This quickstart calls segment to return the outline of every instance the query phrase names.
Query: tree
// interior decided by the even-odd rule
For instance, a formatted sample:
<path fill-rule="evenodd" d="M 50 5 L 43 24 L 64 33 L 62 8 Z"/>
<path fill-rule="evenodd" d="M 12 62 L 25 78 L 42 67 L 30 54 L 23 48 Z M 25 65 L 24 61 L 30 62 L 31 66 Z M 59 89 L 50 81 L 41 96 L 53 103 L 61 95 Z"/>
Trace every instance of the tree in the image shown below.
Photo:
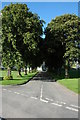
<path fill-rule="evenodd" d="M 1 64 L 2 52 L 2 43 L 1 39 L 2 33 L 2 18 L 0 13 L 0 66 Z"/>
<path fill-rule="evenodd" d="M 18 51 L 16 51 L 15 58 L 15 64 L 14 64 L 17 68 L 18 72 L 18 76 L 22 76 L 21 73 L 21 69 L 23 65 L 24 67 L 24 62 L 21 55 Z"/>
<path fill-rule="evenodd" d="M 11 64 L 13 65 L 15 61 L 16 63 L 17 61 L 17 63 L 22 61 L 24 62 L 24 66 L 27 66 L 27 64 L 33 64 L 34 57 L 35 58 L 36 58 L 38 54 L 39 49 L 39 45 L 37 44 L 39 44 L 41 39 L 40 39 L 43 32 L 42 28 L 43 24 L 43 20 L 40 20 L 40 17 L 38 15 L 34 14 L 31 12 L 29 10 L 26 4 L 20 4 L 16 3 L 18 4 L 10 4 L 9 6 L 5 6 L 2 11 L 2 33 L 3 49 L 3 61 L 7 63 L 8 62 L 7 66 L 9 63 L 10 65 L 10 59 L 12 63 Z M 8 56 L 6 60 L 5 56 L 6 57 L 5 52 L 9 53 L 7 54 Z M 16 58 L 16 62 L 15 60 L 15 55 L 16 56 L 18 55 L 17 59 Z M 20 66 L 17 68 L 21 68 L 20 64 L 16 64 Z M 19 58 L 20 58 L 20 61 L 17 60 Z M 12 55 L 13 53 L 14 55 L 14 56 Z M 8 66 L 11 67 L 11 65 Z M 10 50 L 10 54 L 9 52 Z M 18 51 L 18 54 L 17 53 Z"/>
<path fill-rule="evenodd" d="M 14 66 L 17 61 L 19 62 L 17 64 L 18 69 L 20 66 L 20 62 L 22 62 L 17 60 L 19 59 L 17 58 L 23 59 L 19 56 L 20 53 L 17 54 L 17 51 L 20 51 L 16 48 L 19 48 L 17 47 L 18 45 L 20 50 L 22 46 L 23 48 L 23 44 L 21 44 L 23 39 L 22 38 L 23 36 L 22 35 L 25 29 L 25 23 L 24 21 L 27 16 L 28 16 L 27 12 L 28 14 L 28 9 L 26 5 L 24 4 L 25 5 L 19 4 L 10 4 L 9 6 L 5 6 L 2 11 L 2 38 L 3 54 L 2 61 L 4 66 L 8 67 L 8 76 L 12 75 L 11 74 L 10 69 Z M 14 56 L 16 56 L 18 55 L 18 57 L 14 58 L 16 57 Z M 16 62 L 15 60 L 16 58 Z"/>
<path fill-rule="evenodd" d="M 79 50 L 77 46 L 75 45 L 78 44 L 80 41 L 79 39 L 80 35 L 79 29 L 78 25 L 80 21 L 79 22 L 78 16 L 71 14 L 67 14 L 57 17 L 54 19 L 49 23 L 47 28 L 49 32 L 48 33 L 46 36 L 47 39 L 47 37 L 50 38 L 51 41 L 55 41 L 51 43 L 53 43 L 53 47 L 52 47 L 54 50 L 54 45 L 57 41 L 58 45 L 60 42 L 63 47 L 63 50 L 61 50 L 60 55 L 63 51 L 62 57 L 64 57 L 65 63 L 66 67 L 65 65 L 66 71 L 66 77 L 68 77 L 68 67 L 69 61 L 74 59 L 78 57 Z M 57 56 L 59 55 L 57 54 L 56 54 Z M 54 53 L 53 54 L 54 56 Z"/>
<path fill-rule="evenodd" d="M 24 48 L 25 53 L 23 57 L 24 58 L 26 58 L 23 60 L 27 60 L 24 62 L 30 65 L 30 66 L 35 67 L 41 64 L 40 59 L 41 61 L 40 56 L 41 58 L 40 52 L 41 54 L 40 50 L 41 52 L 41 47 L 43 40 L 41 37 L 43 33 L 43 32 L 42 28 L 44 23 L 46 23 L 42 20 L 40 20 L 40 18 L 37 14 L 33 14 L 31 18 L 26 20 L 27 28 L 26 27 L 27 30 L 24 34 L 24 40 L 23 38 L 24 42 L 25 46 L 24 44 L 25 47 Z M 27 56 L 25 56 L 26 54 L 27 52 Z M 27 49 L 25 49 L 26 46 Z"/>
<path fill-rule="evenodd" d="M 45 35 L 46 35 L 44 43 L 44 46 L 45 50 L 44 48 L 45 61 L 49 71 L 53 71 L 53 70 L 57 72 L 61 67 L 63 63 L 63 57 L 65 49 L 65 48 L 61 41 L 60 42 L 59 30 L 56 29 L 57 26 L 55 26 L 55 22 L 53 21 L 50 22 L 52 23 L 49 23 L 45 31 Z"/>

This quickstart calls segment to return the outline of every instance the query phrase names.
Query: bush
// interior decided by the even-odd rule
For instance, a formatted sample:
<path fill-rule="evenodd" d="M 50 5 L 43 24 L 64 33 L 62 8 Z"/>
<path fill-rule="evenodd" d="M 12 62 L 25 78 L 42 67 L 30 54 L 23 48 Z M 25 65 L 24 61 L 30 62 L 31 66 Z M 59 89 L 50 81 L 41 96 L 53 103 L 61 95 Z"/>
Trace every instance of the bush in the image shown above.
<path fill-rule="evenodd" d="M 13 80 L 13 76 L 6 76 L 2 79 L 5 80 Z"/>

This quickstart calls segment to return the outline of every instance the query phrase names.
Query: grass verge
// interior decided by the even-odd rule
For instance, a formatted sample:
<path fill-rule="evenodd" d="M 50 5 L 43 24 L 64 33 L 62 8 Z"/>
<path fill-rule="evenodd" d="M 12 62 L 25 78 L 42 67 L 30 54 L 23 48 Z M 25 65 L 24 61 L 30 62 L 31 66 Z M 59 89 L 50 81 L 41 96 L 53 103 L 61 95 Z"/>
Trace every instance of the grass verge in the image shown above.
<path fill-rule="evenodd" d="M 75 92 L 76 93 L 80 94 L 80 87 L 79 89 L 80 81 L 79 83 L 80 79 L 76 78 L 72 78 L 74 79 L 64 79 L 58 80 L 58 82 L 66 87 L 71 90 Z"/>
<path fill-rule="evenodd" d="M 72 68 L 72 69 L 69 70 L 69 78 L 65 79 L 65 75 L 63 74 L 65 74 L 64 70 L 62 70 L 60 76 L 59 74 L 51 73 L 50 74 L 52 77 L 54 79 L 59 83 L 63 85 L 67 88 L 73 91 L 78 94 L 80 94 L 80 70 L 77 70 Z"/>
<path fill-rule="evenodd" d="M 23 84 L 33 77 L 37 72 L 31 73 L 26 74 L 28 75 L 24 75 L 23 71 L 22 73 L 22 77 L 18 76 L 18 72 L 16 71 L 12 71 L 13 80 L 4 80 L 0 81 L 0 84 L 3 85 L 12 85 Z M 0 77 L 3 77 L 7 75 L 7 71 L 0 71 Z"/>

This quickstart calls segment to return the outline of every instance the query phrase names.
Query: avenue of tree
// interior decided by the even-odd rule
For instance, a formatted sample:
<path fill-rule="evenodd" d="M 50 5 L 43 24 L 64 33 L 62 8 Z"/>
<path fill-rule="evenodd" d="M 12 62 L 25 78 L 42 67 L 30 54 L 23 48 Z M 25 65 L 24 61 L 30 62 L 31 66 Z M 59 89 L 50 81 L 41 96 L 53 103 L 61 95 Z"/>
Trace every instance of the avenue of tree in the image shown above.
<path fill-rule="evenodd" d="M 2 18 L 2 37 L 1 41 L 2 45 L 2 65 L 8 69 L 8 76 L 11 76 L 11 69 L 15 66 L 16 66 L 20 76 L 21 74 L 21 68 L 25 67 L 24 68 L 25 74 L 27 74 L 27 67 L 34 69 L 35 69 L 43 63 L 44 60 L 49 71 L 54 71 L 59 74 L 62 67 L 63 65 L 65 69 L 65 74 L 67 78 L 68 76 L 68 69 L 73 62 L 78 60 L 80 62 L 79 60 L 80 56 L 80 19 L 75 15 L 67 14 L 57 17 L 54 19 L 52 19 L 45 29 L 44 33 L 45 35 L 45 39 L 42 38 L 43 32 L 43 27 L 45 22 L 42 20 L 40 20 L 40 17 L 36 14 L 32 14 L 34 13 L 30 12 L 26 4 L 20 4 L 16 3 L 18 4 L 10 4 L 9 6 L 5 6 L 2 10 L 2 14 L 0 17 L 1 20 Z"/>

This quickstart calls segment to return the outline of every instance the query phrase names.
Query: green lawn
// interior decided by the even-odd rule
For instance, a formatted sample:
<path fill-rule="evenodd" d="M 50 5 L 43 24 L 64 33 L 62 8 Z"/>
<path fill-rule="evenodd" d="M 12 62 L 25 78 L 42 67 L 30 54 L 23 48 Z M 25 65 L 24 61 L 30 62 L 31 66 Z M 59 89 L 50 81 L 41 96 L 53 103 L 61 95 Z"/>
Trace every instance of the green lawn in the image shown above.
<path fill-rule="evenodd" d="M 16 71 L 12 71 L 13 80 L 3 80 L 1 81 L 0 79 L 0 84 L 5 85 L 12 85 L 21 84 L 28 81 L 28 80 L 34 76 L 37 72 L 32 73 L 28 73 L 28 75 L 24 75 L 23 71 L 22 73 L 22 77 L 18 76 L 18 72 Z M 7 75 L 7 71 L 1 71 L 0 69 L 0 77 L 3 77 Z"/>
<path fill-rule="evenodd" d="M 61 75 L 58 74 L 57 76 L 55 73 L 50 73 L 53 79 L 57 80 L 57 82 L 58 82 L 66 87 L 71 90 L 75 92 L 80 94 L 80 70 L 77 70 L 73 68 L 69 70 L 69 78 L 67 79 L 65 79 L 64 70 L 61 71 Z"/>
<path fill-rule="evenodd" d="M 80 94 L 80 90 L 79 85 L 80 87 L 80 81 L 79 83 L 80 79 L 76 78 L 72 78 L 74 79 L 64 79 L 58 80 L 58 82 L 66 87 L 71 90 L 75 92 Z"/>

